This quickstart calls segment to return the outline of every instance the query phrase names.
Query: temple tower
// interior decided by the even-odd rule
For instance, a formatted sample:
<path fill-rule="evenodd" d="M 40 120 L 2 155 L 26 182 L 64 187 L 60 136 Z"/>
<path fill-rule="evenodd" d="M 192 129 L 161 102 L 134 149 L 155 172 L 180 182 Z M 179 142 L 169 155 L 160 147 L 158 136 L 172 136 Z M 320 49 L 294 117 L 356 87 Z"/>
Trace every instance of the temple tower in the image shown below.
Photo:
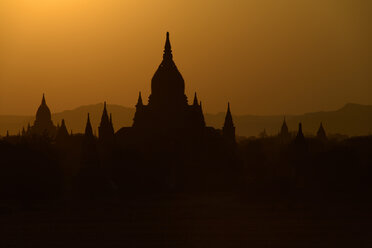
<path fill-rule="evenodd" d="M 317 132 L 317 138 L 324 141 L 327 140 L 327 136 L 323 126 L 322 123 L 321 121 L 320 126 Z"/>
<path fill-rule="evenodd" d="M 108 115 L 107 110 L 106 102 L 104 102 L 104 107 L 103 112 L 101 117 L 101 121 L 98 129 L 99 131 L 99 141 L 103 143 L 112 143 L 114 139 L 114 131 L 112 125 L 112 124 Z"/>
<path fill-rule="evenodd" d="M 282 142 L 286 142 L 289 141 L 290 137 L 290 135 L 288 127 L 286 122 L 286 118 L 284 117 L 283 123 L 280 131 L 278 137 L 279 135 L 279 137 Z"/>
<path fill-rule="evenodd" d="M 153 134 L 163 136 L 176 136 L 182 134 L 189 136 L 193 134 L 200 136 L 201 131 L 193 132 L 193 130 L 200 130 L 205 127 L 204 118 L 201 107 L 196 96 L 192 105 L 188 105 L 188 101 L 185 92 L 185 82 L 174 61 L 172 51 L 169 34 L 167 31 L 162 61 L 151 80 L 151 92 L 147 106 L 143 102 L 141 93 L 140 91 L 136 107 L 136 112 L 134 118 L 133 126 L 136 130 L 141 129 L 139 132 L 146 132 L 150 138 Z"/>
<path fill-rule="evenodd" d="M 223 131 L 223 136 L 225 139 L 229 144 L 234 144 L 234 146 L 236 142 L 235 133 L 235 128 L 232 117 L 230 109 L 230 104 L 228 103 L 227 111 L 224 124 L 222 131 Z"/>
<path fill-rule="evenodd" d="M 151 94 L 149 98 L 149 105 L 155 108 L 161 108 L 164 110 L 170 110 L 174 109 L 181 108 L 187 105 L 187 98 L 184 92 L 185 90 L 185 85 L 184 80 L 173 60 L 173 56 L 171 46 L 169 35 L 169 32 L 166 33 L 166 39 L 162 61 L 154 75 L 151 82 Z"/>
<path fill-rule="evenodd" d="M 56 128 L 53 123 L 51 117 L 51 113 L 49 108 L 46 103 L 45 97 L 44 93 L 43 95 L 41 104 L 39 107 L 36 114 L 36 119 L 32 128 L 31 129 L 31 133 L 33 134 L 42 135 L 46 134 L 51 137 L 54 137 L 56 134 Z"/>
<path fill-rule="evenodd" d="M 64 118 L 63 120 L 62 118 L 61 125 L 58 129 L 56 137 L 56 142 L 59 143 L 65 143 L 67 140 L 69 136 L 69 134 L 66 127 L 65 122 Z"/>

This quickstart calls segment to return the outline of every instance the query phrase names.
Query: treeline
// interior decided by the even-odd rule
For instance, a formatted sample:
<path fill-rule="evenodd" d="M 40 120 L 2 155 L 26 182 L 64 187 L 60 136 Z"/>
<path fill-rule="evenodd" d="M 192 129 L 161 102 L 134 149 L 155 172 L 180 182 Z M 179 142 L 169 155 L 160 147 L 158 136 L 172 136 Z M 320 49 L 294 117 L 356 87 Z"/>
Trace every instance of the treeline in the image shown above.
<path fill-rule="evenodd" d="M 203 143 L 185 146 L 181 143 L 169 143 L 165 141 L 141 146 L 122 146 L 114 142 L 109 144 L 101 143 L 95 136 L 88 140 L 84 135 L 72 135 L 60 142 L 54 141 L 46 136 L 9 136 L 0 140 L 0 200 L 20 203 L 26 207 L 37 201 L 60 199 L 98 199 L 108 197 L 131 198 L 151 196 L 168 196 L 178 194 L 194 194 L 203 195 L 224 193 L 237 195 L 243 199 L 293 203 L 302 202 L 343 201 L 370 201 L 369 195 L 372 189 L 372 136 L 349 138 L 341 141 L 313 138 L 293 139 L 284 141 L 279 137 L 252 138 L 239 141 L 235 147 L 227 147 L 225 143 L 218 140 L 208 139 L 210 143 Z"/>

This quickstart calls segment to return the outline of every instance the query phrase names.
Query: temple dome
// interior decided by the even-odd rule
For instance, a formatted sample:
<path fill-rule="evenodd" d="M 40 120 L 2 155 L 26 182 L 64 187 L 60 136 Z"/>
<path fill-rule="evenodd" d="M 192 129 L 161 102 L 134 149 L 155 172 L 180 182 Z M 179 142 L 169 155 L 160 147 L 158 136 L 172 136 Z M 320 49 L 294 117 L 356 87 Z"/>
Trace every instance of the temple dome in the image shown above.
<path fill-rule="evenodd" d="M 36 116 L 36 120 L 41 121 L 51 121 L 51 112 L 48 106 L 46 104 L 45 97 L 43 94 L 42 102 L 37 111 Z"/>
<path fill-rule="evenodd" d="M 184 80 L 181 74 L 178 70 L 173 60 L 172 52 L 169 37 L 169 33 L 167 32 L 165 47 L 163 56 L 163 60 L 153 77 L 151 87 L 153 97 L 160 98 L 165 100 L 170 98 L 184 96 L 185 86 Z"/>

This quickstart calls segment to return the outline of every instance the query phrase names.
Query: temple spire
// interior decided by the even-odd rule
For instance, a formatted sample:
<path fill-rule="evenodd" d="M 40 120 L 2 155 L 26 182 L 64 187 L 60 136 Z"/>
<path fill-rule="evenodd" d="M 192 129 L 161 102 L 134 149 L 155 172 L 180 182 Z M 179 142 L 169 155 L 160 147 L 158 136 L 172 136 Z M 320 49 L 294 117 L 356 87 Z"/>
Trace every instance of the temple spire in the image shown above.
<path fill-rule="evenodd" d="M 43 92 L 42 103 L 40 104 L 45 105 L 46 105 L 45 95 Z"/>
<path fill-rule="evenodd" d="M 302 124 L 300 121 L 298 131 L 296 138 L 297 139 L 304 139 L 304 137 L 302 129 Z"/>
<path fill-rule="evenodd" d="M 104 107 L 102 115 L 101 120 L 100 126 L 107 124 L 109 121 L 108 112 L 107 114 L 107 109 L 106 100 L 104 103 Z"/>
<path fill-rule="evenodd" d="M 99 139 L 101 142 L 105 142 L 111 139 L 114 133 L 112 125 L 112 117 L 108 115 L 106 102 L 104 102 L 104 107 L 100 124 L 98 128 L 98 135 Z"/>
<path fill-rule="evenodd" d="M 85 136 L 93 137 L 93 131 L 90 120 L 90 116 L 88 112 L 86 127 L 85 130 Z"/>
<path fill-rule="evenodd" d="M 166 60 L 172 60 L 172 52 L 170 40 L 169 36 L 169 32 L 167 32 L 166 35 L 166 40 L 164 50 L 163 59 Z"/>
<path fill-rule="evenodd" d="M 107 117 L 105 116 L 107 116 L 108 118 L 107 107 L 106 101 L 104 101 L 104 105 L 103 116 Z"/>
<path fill-rule="evenodd" d="M 234 146 L 236 141 L 235 138 L 235 128 L 232 117 L 230 109 L 230 105 L 228 101 L 228 106 L 226 114 L 225 119 L 224 125 L 222 131 L 223 129 L 223 135 L 225 138 L 225 139 L 229 144 Z"/>
<path fill-rule="evenodd" d="M 142 96 L 141 95 L 141 90 L 139 93 L 138 101 L 136 107 L 141 106 L 143 106 Z"/>
<path fill-rule="evenodd" d="M 64 118 L 63 120 L 62 118 L 61 125 L 58 130 L 57 133 L 56 137 L 56 141 L 59 143 L 63 143 L 67 140 L 65 139 L 69 136 L 66 126 Z"/>
<path fill-rule="evenodd" d="M 281 129 L 279 133 L 279 137 L 283 140 L 281 141 L 289 141 L 287 140 L 291 137 L 290 136 L 289 130 L 286 122 L 286 117 L 284 116 L 283 124 L 282 125 Z"/>
<path fill-rule="evenodd" d="M 225 127 L 226 125 L 229 126 L 234 126 L 233 123 L 232 117 L 230 109 L 230 105 L 228 101 L 228 105 L 227 112 L 225 118 Z"/>
<path fill-rule="evenodd" d="M 322 122 L 321 121 L 320 126 L 317 132 L 317 138 L 321 139 L 322 140 L 326 140 L 327 138 L 326 133 L 323 126 Z"/>
<path fill-rule="evenodd" d="M 302 128 L 302 124 L 300 121 L 299 125 L 298 134 L 302 136 L 303 135 Z"/>
<path fill-rule="evenodd" d="M 198 105 L 198 101 L 197 94 L 195 91 L 194 98 L 193 105 L 196 106 Z"/>

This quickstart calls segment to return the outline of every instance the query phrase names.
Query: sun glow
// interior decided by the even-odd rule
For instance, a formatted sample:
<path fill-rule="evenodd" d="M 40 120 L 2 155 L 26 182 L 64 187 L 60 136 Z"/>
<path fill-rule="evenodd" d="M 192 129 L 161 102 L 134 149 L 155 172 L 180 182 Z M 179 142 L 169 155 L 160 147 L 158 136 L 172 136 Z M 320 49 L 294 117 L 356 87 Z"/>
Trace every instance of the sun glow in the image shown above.
<path fill-rule="evenodd" d="M 140 89 L 145 96 L 149 94 L 149 82 L 161 59 L 165 32 L 171 32 L 175 60 L 186 81 L 186 92 L 190 97 L 196 90 L 204 104 L 205 111 L 216 112 L 225 110 L 225 102 L 232 101 L 235 113 L 277 114 L 285 113 L 300 113 L 325 109 L 336 109 L 350 101 L 370 104 L 370 73 L 368 61 L 371 56 L 370 2 L 355 0 L 281 0 L 252 0 L 248 1 L 208 0 L 158 0 L 0 0 L 0 113 L 32 114 L 42 92 L 46 92 L 55 112 L 85 104 L 107 101 L 127 106 L 132 106 Z M 330 94 L 334 94 L 336 86 L 343 90 L 330 99 Z M 315 104 L 312 95 L 320 96 Z M 70 101 L 64 101 L 67 94 Z"/>

